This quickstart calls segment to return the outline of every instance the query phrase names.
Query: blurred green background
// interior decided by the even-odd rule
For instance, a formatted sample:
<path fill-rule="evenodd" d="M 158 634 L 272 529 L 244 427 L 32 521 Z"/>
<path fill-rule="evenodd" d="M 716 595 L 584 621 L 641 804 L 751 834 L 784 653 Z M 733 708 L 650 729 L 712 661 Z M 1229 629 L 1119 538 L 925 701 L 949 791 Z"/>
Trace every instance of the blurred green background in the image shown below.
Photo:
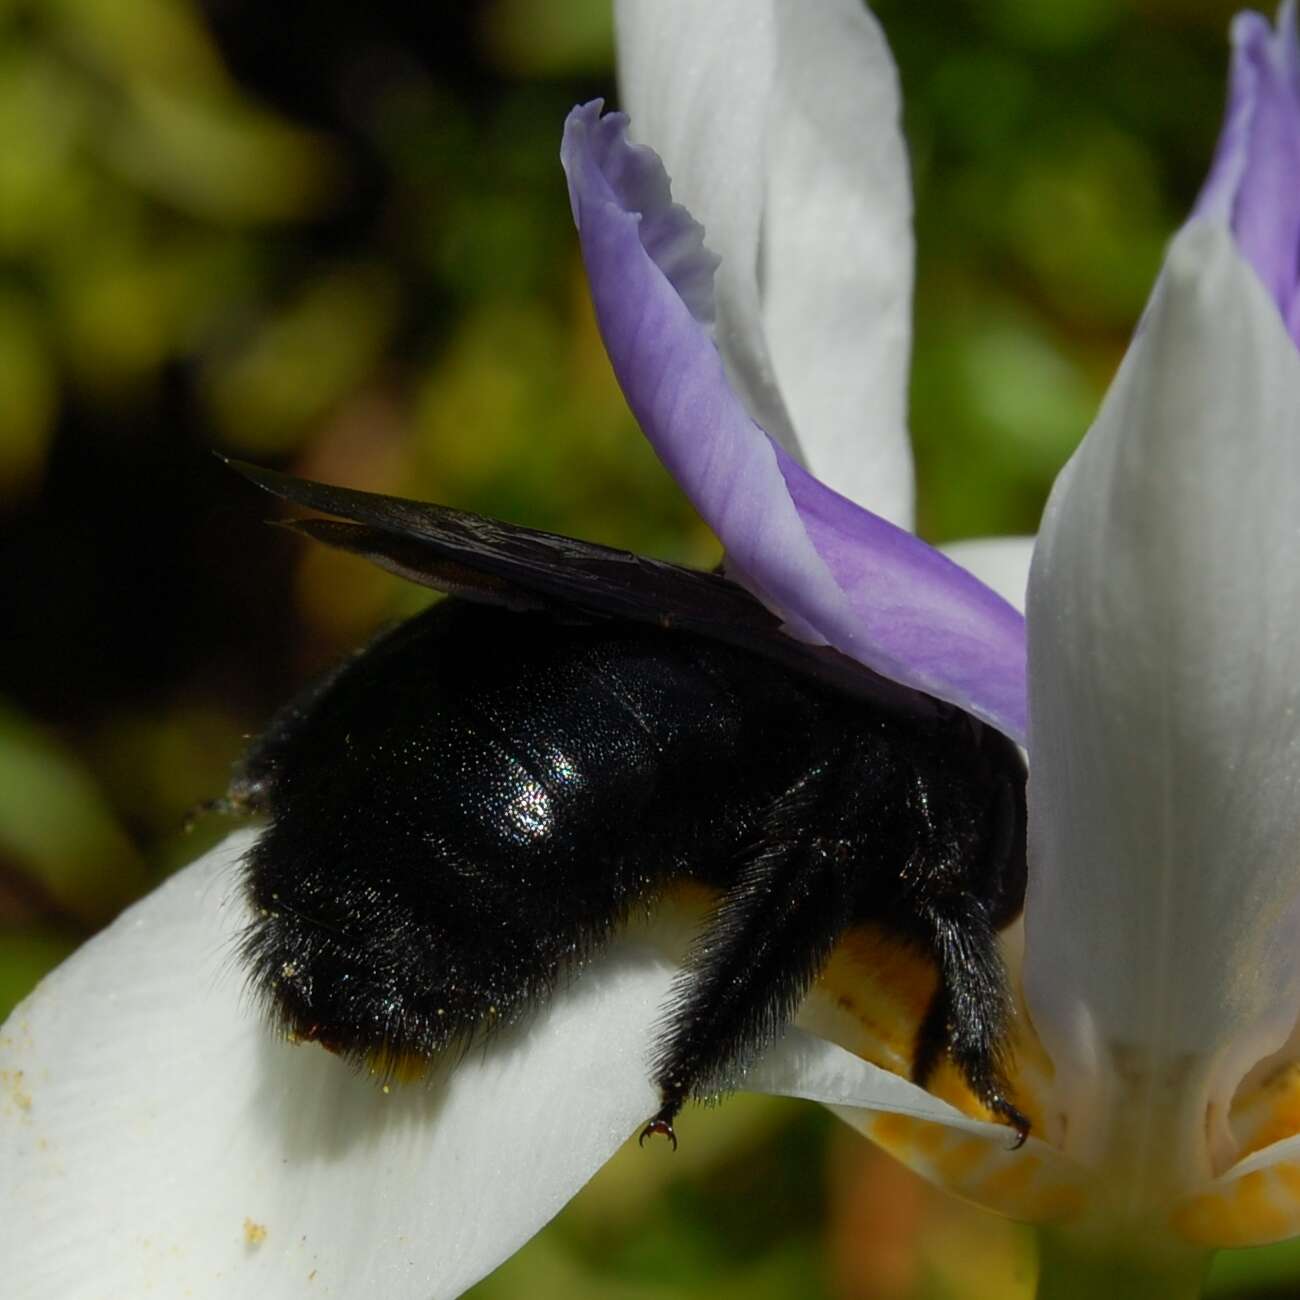
<path fill-rule="evenodd" d="M 185 831 L 187 810 L 221 791 L 244 741 L 300 682 L 425 596 L 365 567 L 264 527 L 273 507 L 211 456 L 213 449 L 353 486 L 423 497 L 700 565 L 715 560 L 716 545 L 642 443 L 611 379 L 588 308 L 557 154 L 562 117 L 573 102 L 613 90 L 606 0 L 483 0 L 461 3 L 221 0 L 0 0 L 0 1017 L 58 959 L 227 828 L 214 816 Z M 1210 155 L 1221 107 L 1230 5 L 1219 0 L 953 0 L 921 6 L 885 0 L 877 6 L 901 66 L 915 174 L 919 255 L 913 413 L 923 534 L 934 540 L 1033 529 L 1052 478 L 1089 422 L 1145 299 L 1166 239 L 1186 212 Z M 1032 1287 L 1033 1245 L 1019 1229 L 943 1200 L 813 1107 L 743 1098 L 683 1121 L 683 1149 L 621 1155 L 547 1232 L 474 1293 L 480 1297 L 1021 1297 Z M 1222 1257 L 1215 1295 L 1300 1294 L 1300 1255 L 1284 1248 Z"/>

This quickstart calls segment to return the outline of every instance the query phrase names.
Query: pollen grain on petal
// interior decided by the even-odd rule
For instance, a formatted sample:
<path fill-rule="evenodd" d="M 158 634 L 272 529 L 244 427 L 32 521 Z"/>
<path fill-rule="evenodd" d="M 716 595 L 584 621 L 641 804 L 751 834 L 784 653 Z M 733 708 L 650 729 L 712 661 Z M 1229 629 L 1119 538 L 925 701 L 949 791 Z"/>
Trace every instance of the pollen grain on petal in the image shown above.
<path fill-rule="evenodd" d="M 0 1103 L 6 1113 L 11 1107 L 22 1115 L 32 1110 L 32 1098 L 30 1089 L 23 1070 L 0 1070 Z"/>

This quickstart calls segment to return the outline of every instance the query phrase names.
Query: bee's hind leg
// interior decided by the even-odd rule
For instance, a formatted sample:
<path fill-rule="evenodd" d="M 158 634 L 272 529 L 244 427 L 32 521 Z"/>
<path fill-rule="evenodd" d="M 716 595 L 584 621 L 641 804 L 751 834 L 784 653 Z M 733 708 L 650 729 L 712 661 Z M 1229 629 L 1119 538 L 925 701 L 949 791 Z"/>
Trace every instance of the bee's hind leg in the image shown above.
<path fill-rule="evenodd" d="M 687 964 L 674 986 L 653 1063 L 653 1076 L 664 1102 L 640 1136 L 665 1135 L 676 1145 L 673 1121 L 687 1099 L 710 1097 L 735 1086 L 736 1075 L 786 1027 L 850 920 L 852 909 L 851 868 L 835 842 L 807 829 L 820 823 L 816 812 L 830 783 L 824 770 L 818 770 L 776 802 L 756 835 L 755 846 L 688 956 Z"/>
<path fill-rule="evenodd" d="M 939 969 L 940 983 L 918 1032 L 912 1072 L 913 1080 L 924 1087 L 945 1055 L 952 1061 L 974 1093 L 992 1112 L 1016 1130 L 1016 1147 L 1022 1145 L 1031 1130 L 1027 1117 L 1011 1102 L 1006 1077 L 1007 1038 L 1013 1009 L 994 929 L 983 904 L 968 896 L 959 896 L 929 905 L 921 912 L 928 931 L 927 937 Z"/>

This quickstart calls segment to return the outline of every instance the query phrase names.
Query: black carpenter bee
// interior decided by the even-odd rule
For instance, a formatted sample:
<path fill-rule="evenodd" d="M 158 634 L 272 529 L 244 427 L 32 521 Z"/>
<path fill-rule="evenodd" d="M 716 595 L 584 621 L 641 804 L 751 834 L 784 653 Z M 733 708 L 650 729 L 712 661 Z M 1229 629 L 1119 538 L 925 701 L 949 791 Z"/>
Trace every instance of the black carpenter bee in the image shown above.
<path fill-rule="evenodd" d="M 229 794 L 231 803 L 267 813 L 270 822 L 246 861 L 246 888 L 256 916 L 242 944 L 253 986 L 282 1030 L 363 1062 L 421 1061 L 526 1015 L 628 918 L 675 882 L 699 881 L 719 898 L 665 1010 L 650 1064 L 663 1104 L 642 1132 L 668 1135 L 685 1100 L 715 1096 L 786 1027 L 839 940 L 855 927 L 874 923 L 931 954 L 940 978 L 916 1044 L 913 1077 L 923 1084 L 946 1053 L 976 1094 L 1024 1140 L 1030 1125 L 1009 1099 L 1004 1061 L 1011 1004 L 994 936 L 1020 912 L 1026 883 L 1026 772 L 1015 744 L 959 709 L 884 679 L 834 651 L 790 639 L 765 605 L 725 577 L 423 503 L 327 486 L 237 465 L 266 491 L 332 518 L 299 518 L 290 528 L 454 596 L 388 632 L 280 712 L 247 755 Z"/>

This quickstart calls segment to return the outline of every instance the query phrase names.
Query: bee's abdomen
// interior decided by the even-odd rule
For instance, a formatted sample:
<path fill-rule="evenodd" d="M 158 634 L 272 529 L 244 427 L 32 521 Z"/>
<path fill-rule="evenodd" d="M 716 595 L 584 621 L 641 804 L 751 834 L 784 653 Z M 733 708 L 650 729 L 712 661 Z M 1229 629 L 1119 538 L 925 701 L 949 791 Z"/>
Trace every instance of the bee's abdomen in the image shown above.
<path fill-rule="evenodd" d="M 820 698 L 762 660 L 702 639 L 622 623 L 573 625 L 448 601 L 383 638 L 316 692 L 284 711 L 249 757 L 272 822 L 248 859 L 248 890 L 258 916 L 245 942 L 255 985 L 283 1027 L 354 1056 L 426 1056 L 482 1027 L 513 1021 L 609 934 L 630 908 L 697 861 L 728 861 L 758 808 L 806 762 L 825 711 Z"/>

